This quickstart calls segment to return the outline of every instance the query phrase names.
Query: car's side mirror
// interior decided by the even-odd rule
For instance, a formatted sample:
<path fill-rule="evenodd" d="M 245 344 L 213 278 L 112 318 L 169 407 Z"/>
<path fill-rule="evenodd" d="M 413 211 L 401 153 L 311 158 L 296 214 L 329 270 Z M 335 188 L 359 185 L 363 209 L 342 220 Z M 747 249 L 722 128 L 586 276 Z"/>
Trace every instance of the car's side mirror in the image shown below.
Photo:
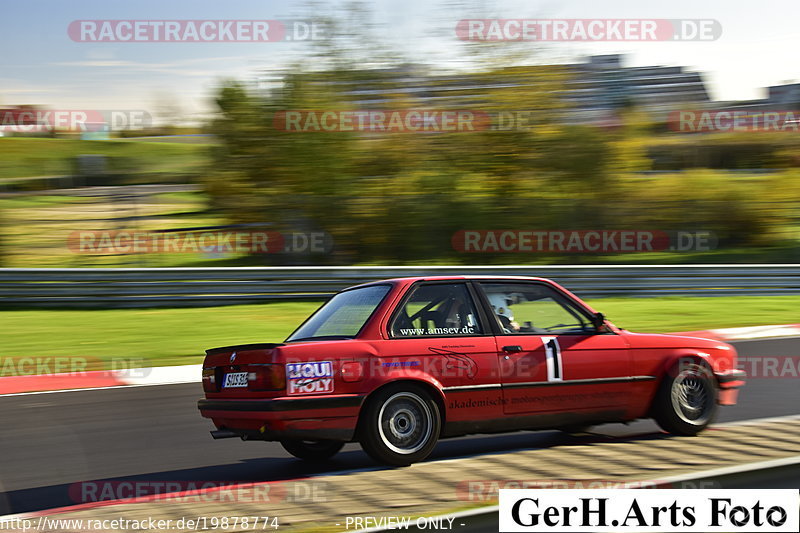
<path fill-rule="evenodd" d="M 603 328 L 606 319 L 603 313 L 598 312 L 593 315 L 592 319 L 592 323 L 595 328 L 598 332 Z"/>

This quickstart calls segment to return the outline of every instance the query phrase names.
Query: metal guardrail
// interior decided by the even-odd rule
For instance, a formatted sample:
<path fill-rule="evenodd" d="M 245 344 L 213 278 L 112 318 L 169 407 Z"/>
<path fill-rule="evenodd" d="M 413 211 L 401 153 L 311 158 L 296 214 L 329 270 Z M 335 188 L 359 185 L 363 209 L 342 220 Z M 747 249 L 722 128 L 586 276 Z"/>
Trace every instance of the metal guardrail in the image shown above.
<path fill-rule="evenodd" d="M 657 296 L 770 295 L 800 294 L 800 264 L 780 265 L 598 266 L 438 266 L 414 267 L 254 267 L 232 268 L 146 268 L 0 269 L 0 307 L 84 307 L 107 308 L 137 307 L 210 306 L 266 302 L 272 300 L 323 299 L 343 288 L 360 283 L 393 277 L 451 275 L 513 275 L 538 276 L 553 279 L 582 297 L 592 298 L 616 296 L 653 297 Z"/>

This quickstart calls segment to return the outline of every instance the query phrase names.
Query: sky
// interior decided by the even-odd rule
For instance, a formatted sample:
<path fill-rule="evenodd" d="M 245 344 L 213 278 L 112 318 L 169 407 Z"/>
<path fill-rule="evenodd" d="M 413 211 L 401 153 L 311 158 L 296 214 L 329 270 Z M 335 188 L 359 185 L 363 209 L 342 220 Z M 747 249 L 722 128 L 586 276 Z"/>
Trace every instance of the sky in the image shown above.
<path fill-rule="evenodd" d="M 343 2 L 319 2 L 314 6 L 300 2 L 263 0 L 0 0 L 0 106 L 35 104 L 55 109 L 144 109 L 155 112 L 166 105 L 177 106 L 186 116 L 199 116 L 211 109 L 214 92 L 223 79 L 255 80 L 259 73 L 284 66 L 303 57 L 308 44 L 292 42 L 246 43 L 130 43 L 74 42 L 66 31 L 72 20 L 216 20 L 220 19 L 263 20 L 313 19 L 324 13 L 344 14 Z M 800 2 L 796 0 L 763 0 L 759 2 L 704 0 L 641 1 L 618 0 L 375 0 L 365 3 L 375 25 L 374 33 L 386 46 L 413 61 L 445 69 L 459 68 L 463 45 L 455 36 L 455 24 L 462 18 L 615 18 L 716 19 L 722 26 L 721 38 L 708 42 L 601 42 L 525 43 L 545 62 L 573 62 L 592 54 L 626 53 L 625 66 L 668 65 L 701 72 L 713 100 L 735 100 L 765 97 L 765 87 L 800 80 L 800 62 L 796 61 L 800 44 Z"/>

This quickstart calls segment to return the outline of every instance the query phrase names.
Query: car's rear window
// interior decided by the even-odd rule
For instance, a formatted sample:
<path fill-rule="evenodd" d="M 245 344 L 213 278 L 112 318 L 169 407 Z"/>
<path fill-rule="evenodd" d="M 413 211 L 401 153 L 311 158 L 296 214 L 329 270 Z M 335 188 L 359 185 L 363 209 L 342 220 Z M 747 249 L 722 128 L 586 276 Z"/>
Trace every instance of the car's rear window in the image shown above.
<path fill-rule="evenodd" d="M 391 285 L 374 285 L 339 293 L 333 297 L 299 328 L 287 338 L 287 342 L 292 341 L 337 337 L 350 338 L 355 337 L 389 291 Z"/>

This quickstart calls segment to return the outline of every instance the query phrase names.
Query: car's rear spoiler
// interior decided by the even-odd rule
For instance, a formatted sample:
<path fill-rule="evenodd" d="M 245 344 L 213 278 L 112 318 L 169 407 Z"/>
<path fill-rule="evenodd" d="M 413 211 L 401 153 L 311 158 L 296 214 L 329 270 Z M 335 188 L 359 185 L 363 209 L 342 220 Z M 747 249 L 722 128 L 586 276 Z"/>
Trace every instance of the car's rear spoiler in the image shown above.
<path fill-rule="evenodd" d="M 214 355 L 227 352 L 236 351 L 268 350 L 285 345 L 282 343 L 256 343 L 252 344 L 235 345 L 215 348 L 206 350 L 206 355 Z"/>

